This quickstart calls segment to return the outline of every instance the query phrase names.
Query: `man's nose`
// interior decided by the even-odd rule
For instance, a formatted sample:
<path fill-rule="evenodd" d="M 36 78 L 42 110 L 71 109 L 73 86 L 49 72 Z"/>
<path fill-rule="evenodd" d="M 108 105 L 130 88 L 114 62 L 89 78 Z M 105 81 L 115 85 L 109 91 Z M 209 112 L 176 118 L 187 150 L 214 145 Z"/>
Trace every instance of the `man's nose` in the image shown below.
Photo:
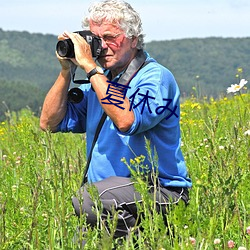
<path fill-rule="evenodd" d="M 101 39 L 102 43 L 102 47 L 103 49 L 107 49 L 108 47 L 108 46 L 104 39 L 102 37 Z"/>

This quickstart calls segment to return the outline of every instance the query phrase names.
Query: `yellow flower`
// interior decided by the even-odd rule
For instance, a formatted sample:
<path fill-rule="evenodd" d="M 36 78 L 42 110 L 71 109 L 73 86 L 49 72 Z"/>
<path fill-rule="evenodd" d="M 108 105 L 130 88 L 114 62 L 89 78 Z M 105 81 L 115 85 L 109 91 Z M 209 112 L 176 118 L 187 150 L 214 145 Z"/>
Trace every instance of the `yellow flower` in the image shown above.
<path fill-rule="evenodd" d="M 194 103 L 192 104 L 191 105 L 192 110 L 193 109 L 198 108 L 196 109 L 201 109 L 201 107 L 199 103 Z"/>
<path fill-rule="evenodd" d="M 131 165 L 135 165 L 135 161 L 132 159 L 130 159 L 130 163 Z"/>
<path fill-rule="evenodd" d="M 141 161 L 140 157 L 136 157 L 135 160 L 138 165 L 139 163 L 140 165 Z"/>
<path fill-rule="evenodd" d="M 243 67 L 242 69 L 241 67 L 237 69 L 238 73 L 242 73 L 243 71 Z"/>
<path fill-rule="evenodd" d="M 180 114 L 181 112 L 181 116 L 186 116 L 188 114 L 185 112 L 181 111 Z"/>

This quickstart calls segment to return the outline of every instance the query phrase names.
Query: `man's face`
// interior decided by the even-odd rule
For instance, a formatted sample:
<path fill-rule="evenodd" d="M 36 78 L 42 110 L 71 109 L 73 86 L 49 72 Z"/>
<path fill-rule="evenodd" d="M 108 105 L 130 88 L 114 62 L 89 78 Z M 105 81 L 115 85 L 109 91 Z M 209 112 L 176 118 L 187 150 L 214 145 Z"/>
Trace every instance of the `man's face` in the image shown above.
<path fill-rule="evenodd" d="M 104 21 L 101 25 L 90 21 L 90 29 L 92 33 L 101 38 L 103 51 L 101 55 L 98 60 L 101 66 L 112 71 L 119 71 L 119 69 L 123 69 L 130 62 L 134 55 L 136 47 L 137 39 L 130 39 L 125 36 L 124 31 L 120 29 L 117 25 Z"/>

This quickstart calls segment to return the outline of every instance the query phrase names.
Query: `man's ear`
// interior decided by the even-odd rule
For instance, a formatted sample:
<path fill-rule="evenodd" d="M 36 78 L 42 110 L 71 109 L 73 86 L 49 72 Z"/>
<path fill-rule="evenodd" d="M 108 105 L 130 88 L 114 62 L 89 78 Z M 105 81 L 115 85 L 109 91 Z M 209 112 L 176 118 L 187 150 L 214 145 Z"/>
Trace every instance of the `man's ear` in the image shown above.
<path fill-rule="evenodd" d="M 136 48 L 138 41 L 138 37 L 132 37 L 131 48 Z"/>

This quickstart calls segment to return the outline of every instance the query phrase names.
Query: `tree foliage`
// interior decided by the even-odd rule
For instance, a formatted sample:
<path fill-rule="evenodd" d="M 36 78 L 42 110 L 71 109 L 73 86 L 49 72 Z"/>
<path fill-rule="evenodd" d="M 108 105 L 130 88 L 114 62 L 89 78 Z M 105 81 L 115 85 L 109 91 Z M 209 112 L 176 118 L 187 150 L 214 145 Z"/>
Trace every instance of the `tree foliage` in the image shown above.
<path fill-rule="evenodd" d="M 183 97 L 187 97 L 193 94 L 197 96 L 213 96 L 214 98 L 226 94 L 226 88 L 239 80 L 236 76 L 238 68 L 243 68 L 242 78 L 250 79 L 250 38 L 220 38 L 210 37 L 212 38 L 196 39 L 198 38 L 161 41 L 153 41 L 146 44 L 146 49 L 152 57 L 172 71 L 179 85 Z M 60 67 L 55 55 L 55 48 L 57 41 L 57 37 L 53 35 L 46 35 L 34 33 L 11 31 L 4 31 L 0 28 L 0 92 L 1 96 L 0 113 L 0 120 L 7 106 L 13 111 L 18 111 L 24 107 L 28 106 L 38 112 L 41 106 L 46 93 L 52 85 L 57 77 Z"/>
<path fill-rule="evenodd" d="M 147 51 L 161 63 L 171 70 L 174 74 L 180 87 L 182 94 L 190 95 L 192 92 L 192 87 L 197 87 L 199 84 L 200 91 L 199 95 L 217 97 L 224 94 L 227 87 L 234 83 L 238 83 L 238 76 L 236 77 L 239 68 L 243 68 L 243 73 L 240 77 L 249 78 L 250 76 L 250 38 L 220 38 L 210 37 L 212 38 L 196 39 L 184 39 L 178 40 L 153 42 L 146 44 Z"/>
<path fill-rule="evenodd" d="M 57 75 L 59 68 L 60 68 L 55 55 L 55 47 L 57 40 L 56 36 L 39 34 L 31 34 L 27 32 L 6 31 L 0 30 L 0 78 L 9 81 L 14 81 L 29 82 L 34 85 L 46 91 L 53 83 Z"/>
<path fill-rule="evenodd" d="M 8 113 L 12 111 L 18 111 L 22 109 L 23 108 L 28 108 L 32 110 L 36 115 L 39 115 L 41 106 L 43 102 L 44 97 L 46 93 L 37 86 L 28 82 L 24 82 L 0 80 L 0 121 L 5 119 L 6 117 L 6 113 Z"/>

